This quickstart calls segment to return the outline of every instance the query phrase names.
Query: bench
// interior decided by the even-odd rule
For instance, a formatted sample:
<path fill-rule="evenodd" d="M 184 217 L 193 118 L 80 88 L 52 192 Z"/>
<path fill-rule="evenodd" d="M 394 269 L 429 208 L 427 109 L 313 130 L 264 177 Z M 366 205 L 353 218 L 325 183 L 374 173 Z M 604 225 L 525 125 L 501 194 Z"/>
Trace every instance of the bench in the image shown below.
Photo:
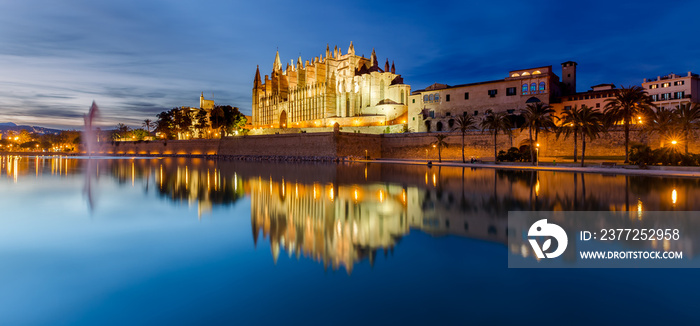
<path fill-rule="evenodd" d="M 602 162 L 601 165 L 601 167 L 609 167 L 611 168 L 616 166 L 616 163 L 614 162 Z"/>

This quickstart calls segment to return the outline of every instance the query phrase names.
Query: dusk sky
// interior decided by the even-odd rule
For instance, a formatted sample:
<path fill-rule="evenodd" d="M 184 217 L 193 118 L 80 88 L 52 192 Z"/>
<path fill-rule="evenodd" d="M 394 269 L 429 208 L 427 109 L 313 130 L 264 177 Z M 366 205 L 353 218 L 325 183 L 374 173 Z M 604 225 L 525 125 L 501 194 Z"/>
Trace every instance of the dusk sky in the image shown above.
<path fill-rule="evenodd" d="M 700 1 L 500 1 L 330 1 L 310 2 L 197 0 L 193 1 L 140 0 L 99 1 L 93 0 L 0 0 L 0 121 L 60 128 L 82 128 L 82 118 L 93 100 L 101 107 L 104 128 L 110 128 L 120 122 L 135 127 L 164 110 L 181 106 L 198 106 L 200 92 L 220 104 L 240 107 L 245 114 L 251 113 L 251 91 L 256 65 L 260 65 L 261 74 L 269 74 L 278 47 L 283 64 L 301 55 L 304 61 L 325 53 L 326 44 L 338 45 L 346 54 L 350 41 L 354 42 L 356 53 L 368 57 L 374 47 L 381 64 L 387 59 L 395 62 L 396 70 L 415 91 L 433 83 L 460 84 L 505 78 L 509 70 L 550 65 L 558 76 L 562 73 L 560 63 L 570 60 L 578 62 L 578 91 L 584 91 L 594 84 L 641 85 L 642 79 L 673 73 L 700 72 L 700 48 L 698 41 Z"/>

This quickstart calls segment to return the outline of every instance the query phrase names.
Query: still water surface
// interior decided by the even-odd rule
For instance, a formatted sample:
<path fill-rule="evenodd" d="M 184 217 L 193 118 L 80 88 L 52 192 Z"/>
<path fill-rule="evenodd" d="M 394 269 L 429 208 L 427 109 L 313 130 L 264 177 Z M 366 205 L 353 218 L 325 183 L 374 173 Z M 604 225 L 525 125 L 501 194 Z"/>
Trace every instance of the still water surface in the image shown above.
<path fill-rule="evenodd" d="M 693 179 L 626 176 L 380 164 L 278 164 L 167 158 L 86 160 L 81 158 L 4 156 L 0 158 L 0 325 L 299 324 L 340 325 L 389 324 L 561 324 L 679 322 L 696 323 L 700 318 L 697 306 L 700 290 L 698 269 L 620 270 L 523 270 L 507 268 L 507 213 L 516 210 L 553 210 L 634 211 L 700 210 L 700 181 Z"/>

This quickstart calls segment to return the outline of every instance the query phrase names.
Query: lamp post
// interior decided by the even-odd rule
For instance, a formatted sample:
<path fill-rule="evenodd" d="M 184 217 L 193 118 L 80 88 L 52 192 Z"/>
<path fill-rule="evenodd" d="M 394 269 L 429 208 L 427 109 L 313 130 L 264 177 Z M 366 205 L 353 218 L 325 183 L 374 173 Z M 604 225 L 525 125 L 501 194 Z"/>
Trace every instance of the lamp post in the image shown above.
<path fill-rule="evenodd" d="M 538 168 L 539 164 L 539 148 L 540 144 L 538 142 L 536 145 L 536 165 Z"/>

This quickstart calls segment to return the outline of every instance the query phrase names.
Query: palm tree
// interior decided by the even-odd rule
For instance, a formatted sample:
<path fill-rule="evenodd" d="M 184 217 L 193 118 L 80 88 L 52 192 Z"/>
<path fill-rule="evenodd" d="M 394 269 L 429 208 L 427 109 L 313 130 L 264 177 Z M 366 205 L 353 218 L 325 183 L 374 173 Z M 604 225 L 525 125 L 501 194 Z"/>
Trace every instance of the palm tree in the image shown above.
<path fill-rule="evenodd" d="M 465 138 L 466 132 L 470 129 L 474 129 L 476 126 L 476 121 L 473 115 L 466 114 L 457 118 L 456 122 L 457 126 L 456 130 L 459 130 L 462 134 L 462 160 L 465 164 L 465 157 L 464 148 Z"/>
<path fill-rule="evenodd" d="M 688 154 L 689 141 L 695 134 L 693 129 L 700 127 L 700 105 L 697 103 L 687 103 L 685 104 L 680 104 L 675 111 L 675 121 L 677 126 L 680 130 L 683 135 L 684 139 L 685 147 L 685 154 Z"/>
<path fill-rule="evenodd" d="M 142 125 L 144 127 L 145 127 L 147 132 L 150 133 L 150 130 L 153 125 L 152 120 L 150 119 L 145 119 Z"/>
<path fill-rule="evenodd" d="M 580 123 L 580 128 L 582 139 L 582 146 L 581 165 L 583 168 L 585 159 L 586 137 L 587 137 L 591 140 L 598 138 L 599 134 L 604 131 L 604 127 L 603 123 L 604 117 L 603 113 L 598 109 L 590 108 L 584 105 L 583 105 L 579 111 Z"/>
<path fill-rule="evenodd" d="M 624 125 L 625 139 L 625 163 L 628 163 L 629 139 L 629 127 L 631 122 L 634 118 L 641 115 L 648 115 L 654 106 L 651 99 L 643 88 L 639 86 L 630 86 L 628 89 L 622 86 L 617 93 L 615 97 L 606 100 L 605 108 L 604 112 L 606 125 L 609 127 L 622 121 Z"/>
<path fill-rule="evenodd" d="M 438 151 L 439 158 L 439 162 L 441 162 L 441 151 L 442 147 L 448 148 L 448 144 L 444 141 L 447 137 L 448 136 L 441 134 L 439 134 L 435 136 L 436 140 L 436 141 L 432 143 L 433 147 L 437 147 Z"/>
<path fill-rule="evenodd" d="M 562 133 L 566 139 L 573 134 L 574 146 L 573 161 L 577 163 L 577 143 L 578 133 L 580 129 L 580 109 L 574 107 L 573 109 L 565 110 L 562 114 L 562 123 L 560 127 L 556 129 L 556 134 L 557 140 Z M 582 109 L 586 106 L 583 104 Z"/>
<path fill-rule="evenodd" d="M 493 135 L 494 139 L 494 161 L 497 162 L 497 133 L 502 132 L 505 134 L 509 134 L 511 131 L 511 125 L 509 120 L 504 112 L 500 112 L 498 113 L 492 113 L 488 115 L 481 121 L 480 126 L 483 132 L 488 129 Z"/>
<path fill-rule="evenodd" d="M 527 108 L 522 111 L 522 114 L 525 119 L 525 123 L 521 126 L 520 130 L 528 129 L 530 138 L 530 148 L 531 158 L 534 166 L 535 162 L 534 152 L 531 150 L 535 147 L 535 143 L 538 139 L 539 131 L 547 132 L 557 127 L 554 120 L 557 117 L 553 115 L 555 112 L 550 105 L 540 102 L 527 104 Z M 534 140 L 533 137 L 533 129 L 535 133 Z"/>
<path fill-rule="evenodd" d="M 673 130 L 676 128 L 675 119 L 675 112 L 660 106 L 655 112 L 651 110 L 646 115 L 646 122 L 642 126 L 641 132 L 648 135 L 658 134 L 663 139 L 668 139 L 673 134 Z"/>

